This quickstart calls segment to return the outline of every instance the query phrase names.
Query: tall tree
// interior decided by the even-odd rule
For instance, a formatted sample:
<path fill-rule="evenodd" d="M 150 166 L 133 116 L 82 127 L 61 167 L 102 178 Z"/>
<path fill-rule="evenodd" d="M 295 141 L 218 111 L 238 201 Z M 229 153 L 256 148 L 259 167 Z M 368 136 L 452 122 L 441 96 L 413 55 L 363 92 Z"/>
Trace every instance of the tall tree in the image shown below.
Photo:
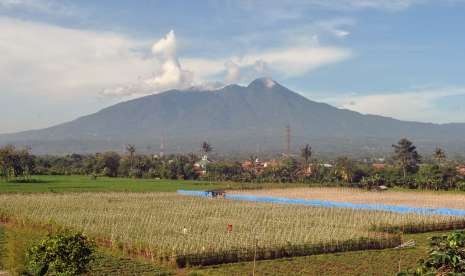
<path fill-rule="evenodd" d="M 421 160 L 421 158 L 412 142 L 405 138 L 403 138 L 396 145 L 392 145 L 394 149 L 394 154 L 393 158 L 395 159 L 402 170 L 404 181 L 408 173 L 416 172 L 418 169 L 418 165 Z"/>
<path fill-rule="evenodd" d="M 120 159 L 120 155 L 114 152 L 106 152 L 104 153 L 99 155 L 97 159 L 97 164 L 98 170 L 100 170 L 104 175 L 112 177 L 116 177 L 118 175 L 118 171 Z"/>
<path fill-rule="evenodd" d="M 12 177 L 23 177 L 25 181 L 32 173 L 34 169 L 35 162 L 34 161 L 34 157 L 29 153 L 30 149 L 27 147 L 21 150 L 17 150 L 14 146 L 8 144 L 7 146 L 0 148 L 0 174 L 1 178 L 8 180 Z"/>
<path fill-rule="evenodd" d="M 343 157 L 338 157 L 335 162 L 335 166 L 334 171 L 337 177 L 349 183 L 353 182 L 355 176 L 357 171 L 357 167 L 354 161 L 348 158 L 349 157 L 341 156 Z"/>
<path fill-rule="evenodd" d="M 206 155 L 210 152 L 212 151 L 212 147 L 208 142 L 204 141 L 201 146 L 202 152 Z"/>
<path fill-rule="evenodd" d="M 444 150 L 438 147 L 437 147 L 434 152 L 433 155 L 434 160 L 440 165 L 444 163 L 446 161 L 446 157 L 447 158 Z"/>
<path fill-rule="evenodd" d="M 307 144 L 301 148 L 301 156 L 304 160 L 305 168 L 307 168 L 308 167 L 309 161 L 312 155 L 312 149 L 310 145 L 308 144 Z"/>
<path fill-rule="evenodd" d="M 11 174 L 11 171 L 13 167 L 15 147 L 12 145 L 8 145 L 1 148 L 0 149 L 0 171 L 1 169 L 0 176 L 8 181 Z"/>
<path fill-rule="evenodd" d="M 35 162 L 34 158 L 35 157 L 30 154 L 31 148 L 27 147 L 17 152 L 19 163 L 24 180 L 28 180 L 34 171 L 35 166 Z"/>

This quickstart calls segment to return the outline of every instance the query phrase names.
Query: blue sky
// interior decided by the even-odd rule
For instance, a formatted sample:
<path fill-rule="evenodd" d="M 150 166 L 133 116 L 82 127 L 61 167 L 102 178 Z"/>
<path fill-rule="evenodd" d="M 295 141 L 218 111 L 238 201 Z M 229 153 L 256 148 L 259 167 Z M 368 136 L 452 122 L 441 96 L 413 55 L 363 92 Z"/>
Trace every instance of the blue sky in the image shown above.
<path fill-rule="evenodd" d="M 448 122 L 465 122 L 465 16 L 465 0 L 369 0 L 193 1 L 108 1 L 0 0 L 0 123 L 0 133 L 50 126 L 90 113 L 117 102 L 174 88 L 202 87 L 210 89 L 229 83 L 246 84 L 256 77 L 270 77 L 308 98 L 365 113 L 378 114 L 408 120 L 443 123 Z"/>

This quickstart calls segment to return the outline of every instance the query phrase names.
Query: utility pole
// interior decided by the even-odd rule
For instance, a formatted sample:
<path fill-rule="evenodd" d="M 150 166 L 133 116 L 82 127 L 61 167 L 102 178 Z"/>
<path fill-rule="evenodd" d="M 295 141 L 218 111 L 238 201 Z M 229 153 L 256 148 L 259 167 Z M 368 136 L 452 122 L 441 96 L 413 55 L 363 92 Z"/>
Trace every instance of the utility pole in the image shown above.
<path fill-rule="evenodd" d="M 165 138 L 163 134 L 161 141 L 160 148 L 160 157 L 163 157 L 164 156 L 165 144 Z"/>
<path fill-rule="evenodd" d="M 258 240 L 255 236 L 254 241 L 254 250 L 253 265 L 253 271 L 252 275 L 255 276 L 256 264 L 257 246 L 258 248 Z"/>
<path fill-rule="evenodd" d="M 286 145 L 286 154 L 289 158 L 291 151 L 291 144 L 290 146 L 291 140 L 291 129 L 289 124 L 287 124 L 285 129 Z"/>

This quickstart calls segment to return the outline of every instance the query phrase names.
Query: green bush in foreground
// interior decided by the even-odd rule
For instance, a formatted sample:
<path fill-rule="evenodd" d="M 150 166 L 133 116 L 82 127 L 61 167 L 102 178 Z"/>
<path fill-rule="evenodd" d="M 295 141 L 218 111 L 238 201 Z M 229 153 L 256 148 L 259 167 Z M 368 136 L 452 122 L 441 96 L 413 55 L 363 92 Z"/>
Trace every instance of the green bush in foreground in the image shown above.
<path fill-rule="evenodd" d="M 26 256 L 27 264 L 27 268 L 30 273 L 34 275 L 78 275 L 87 272 L 90 264 L 94 257 L 95 246 L 87 237 L 79 233 L 72 233 L 64 232 L 54 235 L 50 235 L 33 246 L 28 250 Z"/>
<path fill-rule="evenodd" d="M 403 273 L 399 273 L 398 276 L 413 275 L 465 275 L 465 231 L 457 231 L 447 235 L 432 237 L 431 242 L 431 249 L 427 258 L 420 260 L 419 265 L 414 272 Z"/>

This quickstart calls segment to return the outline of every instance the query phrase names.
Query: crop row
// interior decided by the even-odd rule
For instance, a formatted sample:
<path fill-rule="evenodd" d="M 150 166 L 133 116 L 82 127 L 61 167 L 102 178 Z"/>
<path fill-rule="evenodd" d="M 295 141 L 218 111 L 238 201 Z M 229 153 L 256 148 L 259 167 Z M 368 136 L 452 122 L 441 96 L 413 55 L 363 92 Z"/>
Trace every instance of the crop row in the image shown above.
<path fill-rule="evenodd" d="M 416 214 L 401 214 L 386 212 L 271 204 L 232 201 L 221 199 L 209 199 L 176 195 L 171 193 L 93 193 L 75 194 L 0 194 L 0 212 L 3 217 L 10 217 L 28 224 L 55 224 L 79 230 L 91 236 L 103 238 L 111 246 L 117 246 L 127 251 L 142 252 L 154 260 L 176 262 L 180 265 L 185 264 L 201 264 L 205 262 L 198 259 L 209 259 L 208 263 L 227 262 L 228 258 L 234 260 L 250 259 L 253 250 L 257 249 L 257 258 L 268 258 L 291 255 L 309 254 L 313 252 L 326 252 L 326 248 L 371 248 L 367 244 L 384 237 L 386 242 L 378 242 L 384 247 L 398 243 L 395 237 L 376 234 L 373 229 L 411 225 L 447 224 L 461 222 L 462 218 L 446 216 L 424 216 Z M 356 243 L 350 241 L 365 241 Z"/>

